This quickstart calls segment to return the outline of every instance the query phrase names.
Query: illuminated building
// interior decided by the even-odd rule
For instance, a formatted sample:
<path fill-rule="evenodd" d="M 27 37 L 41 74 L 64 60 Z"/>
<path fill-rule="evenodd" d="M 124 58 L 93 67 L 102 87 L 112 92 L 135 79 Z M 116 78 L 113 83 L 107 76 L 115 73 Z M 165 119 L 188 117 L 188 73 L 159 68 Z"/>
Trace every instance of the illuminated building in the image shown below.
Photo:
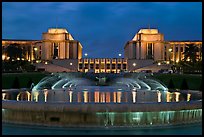
<path fill-rule="evenodd" d="M 43 32 L 42 41 L 42 60 L 62 59 L 80 59 L 82 56 L 82 46 L 79 41 L 74 40 L 71 34 L 66 31 L 68 30 L 64 29 L 49 29 L 48 32 L 44 33 Z"/>
<path fill-rule="evenodd" d="M 79 68 L 77 69 L 81 72 L 88 72 L 88 71 L 96 73 L 120 73 L 122 71 L 127 71 L 127 59 L 117 58 L 94 58 L 88 59 L 90 58 L 85 58 L 83 59 L 79 59 L 78 66 Z"/>
<path fill-rule="evenodd" d="M 140 29 L 133 39 L 127 42 L 124 48 L 124 58 L 87 58 L 87 53 L 85 54 L 85 58 L 82 58 L 82 46 L 80 42 L 74 39 L 70 33 L 66 29 L 52 28 L 46 32 L 42 34 L 42 40 L 10 40 L 6 39 L 2 40 L 2 60 L 8 60 L 9 58 L 6 54 L 5 50 L 7 46 L 12 44 L 16 44 L 20 46 L 26 53 L 22 59 L 38 63 L 39 62 L 45 62 L 47 65 L 49 61 L 53 63 L 53 64 L 58 65 L 76 72 L 78 71 L 83 72 L 90 72 L 99 73 L 103 72 L 108 73 L 118 73 L 122 71 L 135 71 L 136 69 L 151 65 L 155 62 L 165 61 L 169 63 L 171 62 L 176 63 L 184 59 L 184 52 L 186 48 L 187 44 L 192 44 L 196 45 L 200 49 L 202 49 L 202 41 L 165 41 L 163 33 L 159 33 L 158 29 Z M 202 60 L 202 51 L 200 50 L 197 52 L 198 60 Z"/>
<path fill-rule="evenodd" d="M 124 48 L 125 54 L 125 58 L 130 59 L 138 59 L 136 60 L 143 59 L 148 59 L 159 60 L 163 60 L 164 58 L 163 52 L 164 48 L 164 35 L 160 33 L 159 33 L 157 29 L 141 29 L 133 38 L 132 40 L 127 42 Z"/>

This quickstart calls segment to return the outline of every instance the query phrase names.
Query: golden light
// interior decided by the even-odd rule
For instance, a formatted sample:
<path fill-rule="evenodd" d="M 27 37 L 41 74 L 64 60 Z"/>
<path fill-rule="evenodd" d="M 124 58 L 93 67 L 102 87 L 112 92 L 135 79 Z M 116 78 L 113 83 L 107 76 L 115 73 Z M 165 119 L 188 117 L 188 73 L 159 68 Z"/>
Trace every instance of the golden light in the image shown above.
<path fill-rule="evenodd" d="M 7 57 L 7 60 L 11 59 L 9 58 L 11 57 Z"/>
<path fill-rule="evenodd" d="M 177 63 L 180 61 L 177 59 L 176 62 Z"/>
<path fill-rule="evenodd" d="M 46 64 L 48 64 L 47 60 L 45 63 Z"/>
<path fill-rule="evenodd" d="M 160 66 L 161 64 L 159 61 L 158 65 Z"/>
<path fill-rule="evenodd" d="M 17 60 L 20 60 L 20 58 L 17 58 Z"/>
<path fill-rule="evenodd" d="M 179 92 L 175 92 L 176 98 L 175 99 L 177 103 L 179 101 L 179 97 L 180 93 Z"/>
<path fill-rule="evenodd" d="M 187 101 L 190 101 L 191 94 L 188 93 L 187 96 Z"/>
<path fill-rule="evenodd" d="M 34 50 L 35 51 L 39 50 L 35 47 Z"/>
<path fill-rule="evenodd" d="M 4 55 L 2 55 L 2 60 L 5 60 L 6 56 Z"/>
<path fill-rule="evenodd" d="M 170 64 L 170 62 L 168 61 L 165 63 Z"/>
<path fill-rule="evenodd" d="M 25 60 L 23 57 L 22 60 Z"/>
<path fill-rule="evenodd" d="M 136 63 L 133 63 L 134 68 L 136 65 Z"/>
<path fill-rule="evenodd" d="M 172 49 L 170 47 L 169 52 L 172 52 Z"/>
<path fill-rule="evenodd" d="M 161 95 L 162 95 L 160 91 L 158 91 L 157 94 L 158 98 L 158 102 L 161 102 Z"/>

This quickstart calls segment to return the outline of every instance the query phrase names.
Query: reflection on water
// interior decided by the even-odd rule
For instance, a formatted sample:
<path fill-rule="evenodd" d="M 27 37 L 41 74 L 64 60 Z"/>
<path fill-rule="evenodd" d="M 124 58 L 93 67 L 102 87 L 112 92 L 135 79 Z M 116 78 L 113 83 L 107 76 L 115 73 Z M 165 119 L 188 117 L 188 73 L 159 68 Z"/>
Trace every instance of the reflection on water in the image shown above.
<path fill-rule="evenodd" d="M 12 100 L 23 101 L 21 100 L 28 101 L 42 102 L 57 101 L 62 101 L 70 103 L 132 103 L 153 102 L 174 102 L 185 101 L 189 101 L 193 100 L 193 95 L 189 93 L 181 93 L 177 91 L 173 92 L 163 92 L 156 90 L 151 91 L 137 90 L 125 91 L 121 89 L 107 88 L 98 88 L 88 89 L 86 88 L 79 91 L 79 90 L 72 89 L 64 90 L 48 90 L 46 89 L 38 91 L 33 91 L 32 94 L 27 91 L 22 91 L 17 94 L 16 93 L 2 91 L 2 100 Z"/>

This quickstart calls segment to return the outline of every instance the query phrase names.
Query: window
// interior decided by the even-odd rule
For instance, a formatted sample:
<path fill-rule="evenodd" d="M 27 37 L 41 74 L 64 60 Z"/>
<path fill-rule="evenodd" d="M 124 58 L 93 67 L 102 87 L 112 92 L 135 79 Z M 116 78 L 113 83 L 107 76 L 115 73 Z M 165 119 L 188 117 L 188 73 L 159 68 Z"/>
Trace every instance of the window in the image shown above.
<path fill-rule="evenodd" d="M 117 64 L 117 69 L 121 69 L 121 64 Z"/>
<path fill-rule="evenodd" d="M 176 52 L 178 52 L 178 47 L 176 47 Z"/>
<path fill-rule="evenodd" d="M 153 59 L 153 43 L 147 43 L 147 59 Z"/>
<path fill-rule="evenodd" d="M 94 69 L 94 64 L 90 64 L 90 69 Z"/>
<path fill-rule="evenodd" d="M 53 46 L 54 44 L 54 52 L 53 59 L 57 59 L 58 57 L 58 47 L 59 49 L 58 43 L 54 43 Z"/>
<path fill-rule="evenodd" d="M 96 64 L 96 69 L 99 69 L 99 64 Z"/>
<path fill-rule="evenodd" d="M 107 69 L 110 69 L 110 64 L 107 64 Z"/>
<path fill-rule="evenodd" d="M 115 64 L 112 64 L 112 69 L 115 69 Z"/>
<path fill-rule="evenodd" d="M 123 69 L 126 69 L 126 64 L 123 64 Z"/>
<path fill-rule="evenodd" d="M 79 69 L 82 69 L 82 65 L 83 66 L 81 62 L 79 65 Z"/>
<path fill-rule="evenodd" d="M 181 47 L 180 50 L 181 52 L 185 52 L 183 50 L 183 47 Z"/>

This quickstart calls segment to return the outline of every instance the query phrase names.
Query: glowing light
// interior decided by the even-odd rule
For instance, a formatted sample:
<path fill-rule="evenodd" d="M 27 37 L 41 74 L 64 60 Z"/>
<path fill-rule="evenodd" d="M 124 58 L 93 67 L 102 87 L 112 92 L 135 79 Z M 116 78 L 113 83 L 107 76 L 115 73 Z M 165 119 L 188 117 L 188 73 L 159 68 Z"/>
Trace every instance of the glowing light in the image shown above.
<path fill-rule="evenodd" d="M 122 54 L 118 54 L 120 58 L 122 55 Z"/>
<path fill-rule="evenodd" d="M 48 62 L 45 62 L 45 64 L 48 64 Z"/>
<path fill-rule="evenodd" d="M 99 103 L 99 92 L 94 92 L 94 101 L 95 103 Z"/>
<path fill-rule="evenodd" d="M 170 64 L 170 62 L 168 61 L 165 63 Z"/>
<path fill-rule="evenodd" d="M 87 53 L 84 54 L 86 58 L 88 55 Z"/>
<path fill-rule="evenodd" d="M 5 60 L 6 56 L 4 55 L 2 55 L 2 60 Z"/>
<path fill-rule="evenodd" d="M 136 63 L 133 63 L 134 68 L 136 65 Z"/>
<path fill-rule="evenodd" d="M 2 100 L 4 100 L 6 95 L 6 93 L 2 93 Z"/>
<path fill-rule="evenodd" d="M 35 51 L 39 50 L 35 47 L 34 50 Z"/>
<path fill-rule="evenodd" d="M 187 101 L 190 101 L 191 94 L 188 93 L 187 96 Z"/>
<path fill-rule="evenodd" d="M 161 102 L 161 92 L 158 91 L 157 93 L 158 97 L 158 102 Z"/>
<path fill-rule="evenodd" d="M 170 47 L 169 52 L 172 52 L 172 49 Z"/>
<path fill-rule="evenodd" d="M 17 58 L 17 60 L 20 60 L 20 58 Z"/>
<path fill-rule="evenodd" d="M 45 100 L 43 101 L 47 102 L 48 91 L 46 90 L 45 89 L 44 94 Z"/>
<path fill-rule="evenodd" d="M 84 91 L 84 102 L 87 103 L 88 101 L 88 92 L 86 91 Z"/>
<path fill-rule="evenodd" d="M 159 61 L 158 65 L 160 66 L 161 64 Z"/>
<path fill-rule="evenodd" d="M 69 101 L 71 104 L 72 100 L 72 91 L 69 91 Z"/>
<path fill-rule="evenodd" d="M 72 66 L 73 65 L 71 61 L 70 65 Z"/>
<path fill-rule="evenodd" d="M 121 92 L 117 92 L 117 102 L 120 103 L 121 101 Z"/>
<path fill-rule="evenodd" d="M 137 102 L 136 101 L 136 92 L 132 92 L 133 103 Z"/>
<path fill-rule="evenodd" d="M 175 92 L 176 98 L 175 97 L 176 101 L 177 103 L 179 101 L 179 97 L 180 93 L 179 92 Z"/>

